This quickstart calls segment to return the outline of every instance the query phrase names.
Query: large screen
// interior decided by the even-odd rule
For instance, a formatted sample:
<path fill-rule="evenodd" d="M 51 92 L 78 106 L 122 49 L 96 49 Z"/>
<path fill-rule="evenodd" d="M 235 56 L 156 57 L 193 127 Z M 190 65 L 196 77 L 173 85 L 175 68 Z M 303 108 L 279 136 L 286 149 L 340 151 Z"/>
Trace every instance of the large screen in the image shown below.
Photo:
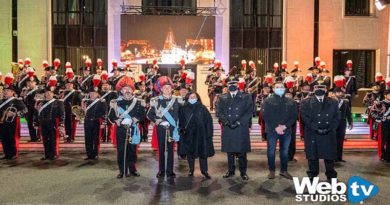
<path fill-rule="evenodd" d="M 127 15 L 123 14 L 121 17 L 121 44 L 120 48 L 121 62 L 130 61 L 130 63 L 139 64 L 151 63 L 153 60 L 157 60 L 159 64 L 179 64 L 181 59 L 184 59 L 186 63 L 197 64 L 211 64 L 215 57 L 215 17 L 197 16 L 171 16 L 149 15 Z"/>

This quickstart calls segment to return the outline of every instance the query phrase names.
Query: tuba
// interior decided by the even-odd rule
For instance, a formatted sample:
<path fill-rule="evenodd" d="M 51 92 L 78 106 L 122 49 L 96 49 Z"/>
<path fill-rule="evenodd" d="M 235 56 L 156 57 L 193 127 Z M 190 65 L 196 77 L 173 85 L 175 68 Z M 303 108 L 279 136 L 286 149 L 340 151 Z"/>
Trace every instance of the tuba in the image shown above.
<path fill-rule="evenodd" d="M 75 115 L 77 120 L 79 120 L 80 123 L 83 123 L 85 118 L 85 114 L 86 114 L 83 108 L 79 105 L 74 105 L 73 107 L 72 105 L 71 111 L 72 109 L 72 114 Z"/>

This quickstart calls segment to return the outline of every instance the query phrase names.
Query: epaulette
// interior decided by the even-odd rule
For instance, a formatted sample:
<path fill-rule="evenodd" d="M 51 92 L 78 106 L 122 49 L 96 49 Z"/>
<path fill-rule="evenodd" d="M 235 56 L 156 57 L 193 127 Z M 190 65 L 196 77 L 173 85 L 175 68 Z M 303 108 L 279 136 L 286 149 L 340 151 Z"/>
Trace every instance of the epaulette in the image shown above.
<path fill-rule="evenodd" d="M 115 108 L 117 107 L 117 99 L 114 99 L 110 101 L 110 107 Z"/>
<path fill-rule="evenodd" d="M 222 93 L 224 94 L 220 94 L 219 97 L 219 98 L 223 98 L 226 99 L 228 95 L 228 93 Z"/>
<path fill-rule="evenodd" d="M 158 105 L 158 96 L 151 98 L 150 100 L 150 104 L 153 108 L 154 107 Z"/>
<path fill-rule="evenodd" d="M 106 101 L 103 97 L 102 99 L 101 97 L 100 102 L 106 102 Z"/>
<path fill-rule="evenodd" d="M 146 107 L 146 101 L 142 99 L 138 98 L 137 97 L 137 101 L 142 105 L 140 106 Z"/>
<path fill-rule="evenodd" d="M 184 104 L 184 100 L 183 97 L 179 96 L 171 96 L 176 99 L 178 103 L 183 104 Z"/>

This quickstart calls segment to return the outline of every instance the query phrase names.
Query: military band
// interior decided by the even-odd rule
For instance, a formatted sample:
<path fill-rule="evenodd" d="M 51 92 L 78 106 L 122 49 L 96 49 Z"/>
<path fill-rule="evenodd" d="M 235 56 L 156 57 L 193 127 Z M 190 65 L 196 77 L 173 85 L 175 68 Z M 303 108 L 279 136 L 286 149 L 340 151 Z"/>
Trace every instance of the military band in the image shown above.
<path fill-rule="evenodd" d="M 137 150 L 140 143 L 149 142 L 149 127 L 155 126 L 153 142 L 157 144 L 159 169 L 156 176 L 160 178 L 176 176 L 174 169 L 174 147 L 180 148 L 181 138 L 179 130 L 179 110 L 183 107 L 192 108 L 185 99 L 188 92 L 194 93 L 195 73 L 186 68 L 184 60 L 180 61 L 180 67 L 172 79 L 167 76 L 162 76 L 156 59 L 140 72 L 134 72 L 128 62 L 125 67 L 121 67 L 116 60 L 111 60 L 112 69 L 111 73 L 103 67 L 103 61 L 98 58 L 94 67 L 91 59 L 86 59 L 80 70 L 81 75 L 76 75 L 68 61 L 62 69 L 60 59 L 54 59 L 52 66 L 46 61 L 42 61 L 43 76 L 38 79 L 30 58 L 18 61 L 19 74 L 15 77 L 8 73 L 0 84 L 3 88 L 0 103 L 0 133 L 5 159 L 17 159 L 20 128 L 19 117 L 26 118 L 31 143 L 37 143 L 42 139 L 44 147 L 42 160 L 56 160 L 59 156 L 59 146 L 61 137 L 68 143 L 76 141 L 77 125 L 82 124 L 84 129 L 87 160 L 98 160 L 101 143 L 112 141 L 117 150 L 118 178 L 141 175 L 137 169 Z M 226 72 L 219 60 L 215 61 L 205 82 L 208 88 L 207 93 L 209 98 L 208 109 L 213 111 L 221 124 L 222 152 L 227 153 L 228 170 L 223 177 L 228 178 L 235 175 L 235 161 L 238 157 L 240 176 L 243 180 L 248 180 L 247 169 L 247 153 L 251 151 L 250 132 L 253 117 L 258 116 L 262 140 L 266 142 L 270 130 L 264 120 L 264 103 L 273 99 L 279 94 L 294 102 L 292 107 L 297 110 L 298 116 L 294 123 L 288 123 L 291 136 L 288 147 L 288 161 L 295 161 L 297 129 L 302 140 L 304 140 L 306 156 L 309 164 L 308 177 L 314 177 L 319 174 L 319 159 L 324 159 L 328 179 L 338 177 L 334 167 L 334 162 L 345 162 L 343 155 L 343 147 L 347 128 L 353 129 L 352 112 L 352 100 L 357 93 L 357 83 L 353 71 L 352 61 L 348 60 L 343 74 L 331 77 L 324 61 L 317 57 L 313 66 L 307 69 L 307 74 L 303 75 L 298 61 L 294 62 L 294 67 L 289 69 L 286 61 L 276 63 L 261 76 L 255 62 L 243 60 L 240 67 L 235 67 Z M 366 107 L 371 138 L 378 141 L 378 154 L 381 160 L 390 162 L 389 140 L 390 106 L 390 79 L 385 79 L 381 73 L 376 73 L 375 80 L 363 100 Z M 210 178 L 207 172 L 207 161 L 203 156 L 201 163 L 201 171 L 206 178 Z M 193 175 L 194 157 L 189 156 L 190 175 Z M 277 83 L 285 88 L 283 95 L 274 89 Z M 181 113 L 189 120 L 190 115 Z"/>

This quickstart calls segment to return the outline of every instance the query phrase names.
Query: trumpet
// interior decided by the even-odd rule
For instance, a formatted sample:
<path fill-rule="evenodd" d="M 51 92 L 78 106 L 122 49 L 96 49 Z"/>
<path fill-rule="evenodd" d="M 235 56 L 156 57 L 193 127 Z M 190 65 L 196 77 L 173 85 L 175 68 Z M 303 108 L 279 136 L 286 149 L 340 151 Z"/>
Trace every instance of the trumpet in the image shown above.
<path fill-rule="evenodd" d="M 81 107 L 83 106 L 78 105 L 74 105 L 73 107 L 72 105 L 71 111 L 72 109 L 72 114 L 75 115 L 77 120 L 79 120 L 80 123 L 83 123 L 85 118 L 86 113 L 85 112 L 83 108 Z"/>
<path fill-rule="evenodd" d="M 5 122 L 9 123 L 14 121 L 14 120 L 17 115 L 17 108 L 12 105 L 5 110 L 3 112 L 0 119 L 0 124 L 4 123 Z M 13 114 L 11 115 L 13 116 L 8 116 L 9 113 Z"/>

